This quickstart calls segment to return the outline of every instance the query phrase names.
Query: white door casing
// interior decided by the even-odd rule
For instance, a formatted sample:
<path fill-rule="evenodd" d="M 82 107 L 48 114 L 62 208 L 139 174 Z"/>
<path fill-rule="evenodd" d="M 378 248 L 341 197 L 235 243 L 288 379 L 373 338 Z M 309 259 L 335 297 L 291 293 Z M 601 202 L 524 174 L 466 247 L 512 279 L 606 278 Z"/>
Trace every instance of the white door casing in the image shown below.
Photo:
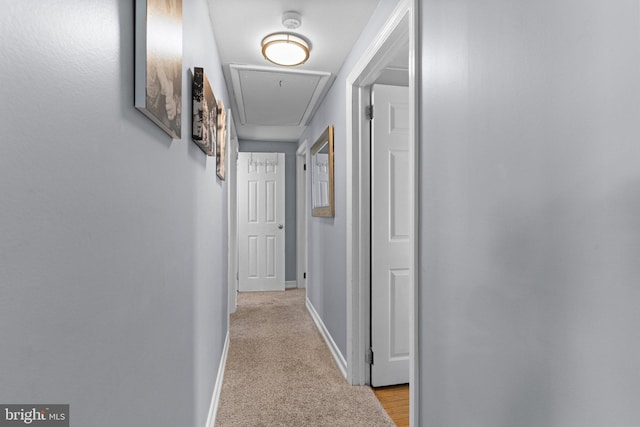
<path fill-rule="evenodd" d="M 238 209 L 239 263 L 239 291 L 285 291 L 285 240 L 284 221 L 285 199 L 285 155 L 281 153 L 238 153 Z"/>
<path fill-rule="evenodd" d="M 419 0 L 400 0 L 381 29 L 371 40 L 367 48 L 358 58 L 346 80 L 346 180 L 346 249 L 347 355 L 347 380 L 354 385 L 370 384 L 370 367 L 366 362 L 366 350 L 370 345 L 370 233 L 370 200 L 369 121 L 365 119 L 364 111 L 370 100 L 369 96 L 363 96 L 388 64 L 392 62 L 399 47 L 409 40 L 409 156 L 411 160 L 409 167 L 411 194 L 410 221 L 413 232 L 411 239 L 412 250 L 410 328 L 410 425 L 421 425 L 419 404 L 420 398 L 420 348 L 419 344 L 420 326 L 418 319 L 419 270 L 415 268 L 417 264 L 418 242 L 415 235 L 419 228 L 417 208 L 418 193 L 418 120 L 417 101 L 419 97 L 418 77 L 420 73 L 418 63 L 420 15 L 419 11 Z"/>
<path fill-rule="evenodd" d="M 371 138 L 372 186 L 371 195 L 371 254 L 372 344 L 374 362 L 371 368 L 371 382 L 373 386 L 384 386 L 409 382 L 410 362 L 411 263 L 412 259 L 410 204 L 411 197 L 409 143 L 409 88 L 396 86 L 374 85 L 372 91 L 373 116 Z"/>
<path fill-rule="evenodd" d="M 227 143 L 226 165 L 228 188 L 228 289 L 228 306 L 229 314 L 234 313 L 237 307 L 238 277 L 238 233 L 237 221 L 238 217 L 237 212 L 237 168 L 238 140 L 231 109 L 230 108 L 227 112 Z"/>
<path fill-rule="evenodd" d="M 296 166 L 297 170 L 296 181 L 296 223 L 297 230 L 296 234 L 297 238 L 296 240 L 297 254 L 296 280 L 298 288 L 306 288 L 307 254 L 307 208 L 308 204 L 307 195 L 307 141 L 305 140 L 298 149 L 296 155 Z"/>

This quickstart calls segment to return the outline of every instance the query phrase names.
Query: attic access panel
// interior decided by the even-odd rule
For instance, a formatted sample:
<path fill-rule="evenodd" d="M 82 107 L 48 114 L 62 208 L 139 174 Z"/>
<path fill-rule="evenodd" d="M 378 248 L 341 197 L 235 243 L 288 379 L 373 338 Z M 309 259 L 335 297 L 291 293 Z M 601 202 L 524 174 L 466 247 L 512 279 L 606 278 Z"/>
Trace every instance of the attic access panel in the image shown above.
<path fill-rule="evenodd" d="M 240 122 L 244 125 L 267 126 L 294 126 L 303 127 L 307 125 L 316 106 L 321 99 L 331 73 L 294 70 L 283 70 L 275 68 L 235 65 L 230 66 L 232 84 L 236 99 Z"/>

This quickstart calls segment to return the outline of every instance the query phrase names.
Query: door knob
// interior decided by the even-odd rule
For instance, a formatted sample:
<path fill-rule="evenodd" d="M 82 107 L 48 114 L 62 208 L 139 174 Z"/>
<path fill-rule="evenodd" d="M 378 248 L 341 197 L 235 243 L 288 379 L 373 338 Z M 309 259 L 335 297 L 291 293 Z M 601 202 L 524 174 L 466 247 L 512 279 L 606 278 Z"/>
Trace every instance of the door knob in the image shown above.
<path fill-rule="evenodd" d="M 283 224 L 278 224 L 278 229 L 283 229 Z"/>

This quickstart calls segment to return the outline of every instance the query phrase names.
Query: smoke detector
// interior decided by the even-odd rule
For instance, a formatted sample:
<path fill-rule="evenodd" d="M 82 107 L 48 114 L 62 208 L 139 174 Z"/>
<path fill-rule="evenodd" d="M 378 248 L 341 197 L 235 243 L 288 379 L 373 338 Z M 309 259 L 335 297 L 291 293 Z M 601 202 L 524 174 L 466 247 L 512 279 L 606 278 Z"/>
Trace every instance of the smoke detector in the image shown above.
<path fill-rule="evenodd" d="M 302 23 L 301 16 L 298 12 L 293 11 L 289 11 L 284 13 L 282 19 L 282 23 L 284 27 L 290 30 L 294 30 L 300 27 Z"/>

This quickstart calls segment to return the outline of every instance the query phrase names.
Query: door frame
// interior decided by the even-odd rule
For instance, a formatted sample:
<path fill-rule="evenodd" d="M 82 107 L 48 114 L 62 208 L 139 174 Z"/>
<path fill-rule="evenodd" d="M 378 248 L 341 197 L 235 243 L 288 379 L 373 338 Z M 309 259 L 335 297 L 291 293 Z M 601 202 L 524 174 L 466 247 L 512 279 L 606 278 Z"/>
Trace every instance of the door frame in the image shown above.
<path fill-rule="evenodd" d="M 409 41 L 409 139 L 410 173 L 413 183 L 410 214 L 413 231 L 411 238 L 413 257 L 411 261 L 411 300 L 410 315 L 412 329 L 410 333 L 410 425 L 416 425 L 419 416 L 418 367 L 419 363 L 418 342 L 418 313 L 417 306 L 419 291 L 416 273 L 418 249 L 418 187 L 417 104 L 418 96 L 417 73 L 418 29 L 418 0 L 401 0 L 377 35 L 357 62 L 346 81 L 347 177 L 347 206 L 346 213 L 347 235 L 347 380 L 355 386 L 370 383 L 370 373 L 365 358 L 370 336 L 370 246 L 369 230 L 370 220 L 370 153 L 369 146 L 370 136 L 369 123 L 364 114 L 364 109 L 368 104 L 368 88 L 376 79 L 382 70 L 392 59 L 395 48 Z"/>
<path fill-rule="evenodd" d="M 228 264 L 227 268 L 228 288 L 228 314 L 235 313 L 237 307 L 238 279 L 238 238 L 237 205 L 237 155 L 239 148 L 239 143 L 236 129 L 231 109 L 227 109 L 227 119 L 228 138 L 227 145 L 227 164 L 226 170 L 228 182 L 227 195 L 228 216 L 227 220 L 228 228 Z"/>
<path fill-rule="evenodd" d="M 297 288 L 306 288 L 307 256 L 308 249 L 307 244 L 307 223 L 308 217 L 307 204 L 307 179 L 306 170 L 308 147 L 306 139 L 298 148 L 296 152 L 296 245 L 296 278 Z"/>

